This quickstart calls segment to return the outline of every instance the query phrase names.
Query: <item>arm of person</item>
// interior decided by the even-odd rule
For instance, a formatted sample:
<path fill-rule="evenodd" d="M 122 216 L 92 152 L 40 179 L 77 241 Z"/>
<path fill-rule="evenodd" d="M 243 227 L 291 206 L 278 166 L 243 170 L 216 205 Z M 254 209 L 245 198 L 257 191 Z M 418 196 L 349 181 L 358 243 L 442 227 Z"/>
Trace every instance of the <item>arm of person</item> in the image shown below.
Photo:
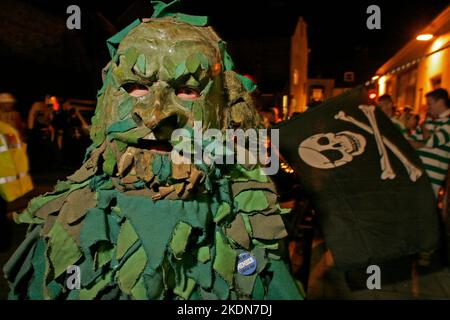
<path fill-rule="evenodd" d="M 424 133 L 423 138 L 425 138 L 421 141 L 410 141 L 410 144 L 416 149 L 425 148 L 435 148 L 443 146 L 449 143 L 450 141 L 450 123 L 448 123 L 443 125 L 437 130 L 431 134 L 429 133 L 428 137 L 426 138 Z"/>
<path fill-rule="evenodd" d="M 421 141 L 409 140 L 408 141 L 413 148 L 416 149 L 420 149 L 425 147 L 426 145 L 425 143 Z"/>
<path fill-rule="evenodd" d="M 431 131 L 426 128 L 426 122 L 424 122 L 421 126 L 422 135 L 424 140 L 428 140 L 432 134 L 431 135 Z"/>

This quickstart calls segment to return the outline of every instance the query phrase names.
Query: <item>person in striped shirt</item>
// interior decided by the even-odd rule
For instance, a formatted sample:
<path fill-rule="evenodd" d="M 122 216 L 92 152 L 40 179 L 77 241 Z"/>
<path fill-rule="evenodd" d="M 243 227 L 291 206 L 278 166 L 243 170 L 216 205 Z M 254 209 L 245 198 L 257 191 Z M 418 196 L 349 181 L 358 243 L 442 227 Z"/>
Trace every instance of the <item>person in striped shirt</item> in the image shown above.
<path fill-rule="evenodd" d="M 428 110 L 426 119 L 422 125 L 417 127 L 416 131 L 411 137 L 410 143 L 417 151 L 421 159 L 432 184 L 433 189 L 436 196 L 443 185 L 448 171 L 450 160 L 450 103 L 448 93 L 445 89 L 437 89 L 426 94 L 426 98 Z"/>

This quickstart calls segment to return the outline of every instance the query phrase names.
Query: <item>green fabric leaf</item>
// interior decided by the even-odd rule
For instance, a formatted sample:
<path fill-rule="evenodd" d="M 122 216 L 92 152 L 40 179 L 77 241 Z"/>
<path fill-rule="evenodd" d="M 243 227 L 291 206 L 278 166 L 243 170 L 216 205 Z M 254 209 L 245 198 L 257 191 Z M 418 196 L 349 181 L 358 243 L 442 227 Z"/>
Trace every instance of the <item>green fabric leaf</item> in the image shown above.
<path fill-rule="evenodd" d="M 199 262 L 204 263 L 210 260 L 211 256 L 210 255 L 210 250 L 208 246 L 203 246 L 198 249 L 197 255 L 197 259 Z"/>
<path fill-rule="evenodd" d="M 118 132 L 125 132 L 131 129 L 136 128 L 136 124 L 133 119 L 129 118 L 131 119 L 127 119 L 119 121 L 114 123 L 108 127 L 107 132 L 108 134 Z"/>
<path fill-rule="evenodd" d="M 212 292 L 210 292 L 199 287 L 199 291 L 198 289 L 200 295 L 203 300 L 218 300 L 218 299 L 217 295 Z"/>
<path fill-rule="evenodd" d="M 194 106 L 194 101 L 185 100 L 181 100 L 180 98 L 179 103 L 182 105 L 186 108 L 190 110 L 192 110 L 193 104 Z M 188 82 L 187 85 L 189 85 Z"/>
<path fill-rule="evenodd" d="M 230 246 L 227 242 L 225 237 L 217 230 L 215 234 L 216 252 L 213 267 L 223 278 L 231 287 L 233 280 L 233 275 L 235 270 L 236 260 L 236 252 Z"/>
<path fill-rule="evenodd" d="M 282 215 L 290 213 L 292 210 L 292 208 L 281 208 L 277 203 L 277 207 L 279 210 L 280 214 L 282 214 Z"/>
<path fill-rule="evenodd" d="M 178 222 L 182 221 L 190 225 L 194 228 L 199 228 L 204 230 L 209 212 L 209 205 L 207 202 L 174 200 L 159 200 L 155 202 L 148 198 L 136 196 L 128 196 L 118 193 L 117 198 L 118 205 L 133 227 L 146 251 L 149 262 L 149 266 L 152 270 L 156 270 L 161 264 L 175 227 Z M 202 241 L 201 236 L 197 241 Z"/>
<path fill-rule="evenodd" d="M 257 276 L 255 281 L 253 290 L 252 295 L 252 299 L 255 300 L 264 300 L 265 298 L 265 292 L 264 288 L 263 283 L 260 276 Z"/>
<path fill-rule="evenodd" d="M 161 299 L 163 298 L 164 288 L 163 276 L 161 271 L 157 272 L 155 271 L 148 272 L 147 267 L 144 271 L 143 277 L 146 289 L 147 289 L 147 294 L 148 298 L 153 300 L 157 299 Z"/>
<path fill-rule="evenodd" d="M 49 240 L 48 243 L 50 250 L 49 259 L 54 269 L 54 277 L 56 278 L 66 271 L 69 266 L 74 264 L 81 258 L 82 254 L 76 243 L 73 238 L 72 238 L 58 221 L 55 221 L 53 227 L 50 231 L 48 235 Z"/>
<path fill-rule="evenodd" d="M 175 73 L 174 78 L 177 79 L 181 76 L 186 73 L 187 69 L 186 64 L 185 62 L 182 62 L 178 64 L 175 70 Z"/>
<path fill-rule="evenodd" d="M 243 76 L 244 75 L 237 74 L 237 76 L 240 81 L 244 87 L 248 92 L 253 92 L 255 89 L 256 91 L 257 86 L 253 81 L 248 78 Z"/>
<path fill-rule="evenodd" d="M 85 218 L 84 224 L 81 230 L 80 235 L 80 243 L 85 255 L 91 255 L 91 251 L 90 248 L 101 241 L 105 241 L 109 242 L 109 235 L 107 223 L 107 219 L 104 211 L 98 208 L 94 208 L 89 210 Z"/>
<path fill-rule="evenodd" d="M 256 239 L 252 239 L 252 243 L 256 246 L 271 250 L 277 250 L 279 247 L 279 240 L 267 240 L 259 239 L 261 240 Z"/>
<path fill-rule="evenodd" d="M 151 1 L 154 11 L 153 13 L 152 18 L 160 18 L 166 16 L 169 14 L 168 9 L 176 7 L 180 2 L 180 0 L 173 0 L 172 2 L 166 3 L 162 1 Z"/>
<path fill-rule="evenodd" d="M 247 190 L 249 191 L 244 191 L 237 195 L 235 198 L 236 203 L 239 210 L 248 213 L 256 211 L 261 211 L 266 210 L 269 204 L 265 196 L 263 191 L 259 190 Z"/>
<path fill-rule="evenodd" d="M 144 269 L 147 262 L 147 256 L 143 247 L 141 246 L 123 265 L 118 272 L 118 282 L 121 289 L 124 293 L 131 294 L 132 289 L 135 285 L 138 279 L 142 273 Z"/>
<path fill-rule="evenodd" d="M 187 270 L 187 276 L 195 280 L 196 283 L 200 286 L 205 289 L 210 289 L 212 285 L 213 279 L 213 275 L 212 262 L 208 261 L 204 263 L 197 263 Z"/>
<path fill-rule="evenodd" d="M 207 16 L 199 16 L 191 15 L 180 13 L 176 13 L 172 15 L 171 16 L 178 20 L 183 22 L 188 23 L 195 26 L 205 26 L 208 24 L 208 20 L 209 20 Z"/>
<path fill-rule="evenodd" d="M 72 225 L 79 224 L 81 219 L 85 216 L 87 210 L 96 206 L 95 193 L 90 190 L 89 186 L 86 187 L 74 190 L 66 197 L 63 205 L 60 210 L 57 220 L 63 223 L 64 227 L 69 228 L 68 225 Z"/>
<path fill-rule="evenodd" d="M 235 181 L 246 181 L 251 180 L 265 183 L 269 181 L 267 176 L 263 174 L 262 169 L 258 166 L 257 166 L 252 170 L 248 170 L 241 166 L 242 165 L 237 165 L 232 169 L 234 169 L 232 173 L 231 174 L 231 179 Z"/>
<path fill-rule="evenodd" d="M 127 148 L 128 144 L 120 140 L 117 139 L 113 141 L 116 143 L 116 144 L 119 152 L 123 152 Z"/>
<path fill-rule="evenodd" d="M 138 56 L 138 52 L 136 48 L 134 47 L 129 47 L 125 52 L 125 62 L 130 68 L 131 69 L 135 64 L 137 60 Z"/>
<path fill-rule="evenodd" d="M 224 64 L 225 71 L 233 70 L 234 68 L 234 64 L 231 57 L 227 51 L 226 48 L 226 42 L 225 42 L 222 40 L 220 40 L 218 44 L 222 56 L 223 62 L 223 66 Z"/>
<path fill-rule="evenodd" d="M 146 73 L 146 59 L 144 54 L 142 52 L 138 57 L 136 61 L 135 67 L 138 69 L 141 74 L 145 75 Z"/>
<path fill-rule="evenodd" d="M 241 215 L 241 216 L 243 220 L 245 228 L 247 232 L 250 237 L 253 237 L 253 232 L 249 218 L 249 216 L 245 214 Z"/>
<path fill-rule="evenodd" d="M 217 298 L 216 299 L 224 300 L 228 299 L 229 295 L 229 287 L 226 281 L 220 276 L 216 273 L 214 275 L 214 280 L 213 284 L 212 291 Z"/>
<path fill-rule="evenodd" d="M 126 96 L 123 101 L 119 104 L 118 109 L 119 107 L 118 114 L 120 119 L 122 120 L 131 113 L 131 111 L 135 103 L 135 98 L 131 96 Z"/>
<path fill-rule="evenodd" d="M 111 261 L 113 254 L 114 250 L 114 246 L 108 243 L 104 242 L 100 244 L 96 252 L 95 260 L 96 268 L 100 268 Z"/>
<path fill-rule="evenodd" d="M 250 244 L 250 238 L 245 226 L 243 219 L 241 214 L 236 214 L 235 218 L 229 227 L 225 229 L 226 235 L 230 238 L 236 243 L 242 247 L 248 249 Z"/>
<path fill-rule="evenodd" d="M 194 74 L 200 66 L 200 64 L 199 53 L 193 53 L 195 54 L 191 54 L 186 60 L 186 66 L 189 73 Z"/>
<path fill-rule="evenodd" d="M 79 299 L 82 300 L 92 300 L 96 298 L 101 290 L 102 290 L 113 282 L 112 280 L 113 272 L 111 269 L 110 271 L 105 274 L 101 275 L 97 280 L 95 284 L 89 288 L 82 288 L 79 292 Z"/>
<path fill-rule="evenodd" d="M 134 229 L 130 223 L 129 220 L 125 220 L 125 221 L 122 225 L 118 238 L 116 252 L 116 260 L 120 260 L 123 256 L 129 249 L 139 238 Z"/>
<path fill-rule="evenodd" d="M 158 181 L 162 184 L 166 183 L 172 172 L 172 166 L 168 156 L 166 155 L 155 154 L 153 158 L 152 165 L 152 169 L 154 174 L 158 177 Z"/>
<path fill-rule="evenodd" d="M 186 284 L 183 288 L 178 286 L 173 289 L 175 290 L 173 290 L 175 294 L 181 297 L 185 300 L 188 300 L 193 291 L 194 288 L 196 284 L 194 280 L 190 278 L 187 278 Z"/>
<path fill-rule="evenodd" d="M 227 216 L 231 213 L 231 208 L 229 204 L 225 202 L 222 202 L 220 205 L 214 218 L 214 222 L 217 224 L 218 223 Z"/>
<path fill-rule="evenodd" d="M 118 46 L 122 39 L 133 29 L 141 23 L 139 19 L 136 19 L 129 25 L 113 36 L 108 39 L 107 42 L 107 46 L 111 57 L 112 59 L 115 55 L 117 51 Z"/>
<path fill-rule="evenodd" d="M 134 299 L 139 300 L 148 300 L 147 291 L 147 287 L 146 289 L 144 278 L 141 276 L 136 284 L 131 291 L 131 293 Z"/>
<path fill-rule="evenodd" d="M 47 290 L 48 296 L 44 298 L 48 299 L 55 300 L 61 295 L 61 294 L 63 290 L 63 286 L 55 280 L 52 280 L 47 286 L 48 292 Z"/>
<path fill-rule="evenodd" d="M 112 176 L 116 166 L 116 158 L 114 153 L 110 146 L 108 145 L 105 151 L 104 158 L 103 166 L 103 170 L 107 175 Z"/>
<path fill-rule="evenodd" d="M 45 252 L 46 244 L 44 239 L 40 238 L 37 243 L 33 256 L 32 264 L 33 268 L 33 276 L 28 289 L 28 297 L 32 300 L 44 300 L 43 290 L 44 292 L 44 278 L 46 266 Z"/>
<path fill-rule="evenodd" d="M 287 236 L 287 234 L 284 223 L 280 215 L 272 215 L 266 216 L 262 214 L 255 214 L 251 216 L 250 215 L 249 219 L 252 226 L 253 236 L 254 238 L 270 240 L 281 239 Z"/>
<path fill-rule="evenodd" d="M 39 234 L 42 229 L 43 228 L 39 226 L 35 226 L 30 232 L 28 232 L 23 242 L 19 246 L 3 267 L 3 271 L 6 279 L 12 283 L 17 282 L 16 280 L 17 276 L 25 261 L 28 255 L 28 253 L 33 251 L 33 248 L 36 242 L 39 237 Z M 24 267 L 31 267 L 31 259 L 29 265 Z"/>
<path fill-rule="evenodd" d="M 174 255 L 179 260 L 185 251 L 192 228 L 191 226 L 183 222 L 179 222 L 176 226 L 170 243 L 170 247 Z"/>
<path fill-rule="evenodd" d="M 271 260 L 268 271 L 273 272 L 273 276 L 268 287 L 267 300 L 304 300 L 297 285 L 293 278 L 289 272 L 287 267 L 285 263 L 281 260 Z"/>

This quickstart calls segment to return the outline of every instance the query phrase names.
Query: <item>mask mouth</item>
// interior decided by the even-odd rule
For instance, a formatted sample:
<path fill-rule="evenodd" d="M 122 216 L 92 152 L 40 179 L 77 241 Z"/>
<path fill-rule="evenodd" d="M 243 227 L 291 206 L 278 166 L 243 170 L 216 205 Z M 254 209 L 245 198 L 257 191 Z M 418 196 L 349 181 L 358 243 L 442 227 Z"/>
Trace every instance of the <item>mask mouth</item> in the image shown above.
<path fill-rule="evenodd" d="M 138 139 L 138 146 L 139 148 L 144 149 L 158 153 L 161 153 L 166 154 L 171 152 L 173 148 L 173 147 L 169 140 L 161 139 L 157 139 L 153 133 L 154 132 L 151 132 L 144 137 Z"/>

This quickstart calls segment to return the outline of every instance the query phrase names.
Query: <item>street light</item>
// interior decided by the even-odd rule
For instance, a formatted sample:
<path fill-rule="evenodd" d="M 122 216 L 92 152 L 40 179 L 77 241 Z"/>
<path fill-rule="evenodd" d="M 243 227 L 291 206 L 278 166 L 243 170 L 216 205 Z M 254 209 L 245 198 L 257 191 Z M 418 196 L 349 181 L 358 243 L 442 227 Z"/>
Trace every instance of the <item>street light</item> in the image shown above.
<path fill-rule="evenodd" d="M 433 34 L 421 34 L 416 37 L 416 40 L 421 41 L 428 41 L 432 39 L 433 38 Z"/>

